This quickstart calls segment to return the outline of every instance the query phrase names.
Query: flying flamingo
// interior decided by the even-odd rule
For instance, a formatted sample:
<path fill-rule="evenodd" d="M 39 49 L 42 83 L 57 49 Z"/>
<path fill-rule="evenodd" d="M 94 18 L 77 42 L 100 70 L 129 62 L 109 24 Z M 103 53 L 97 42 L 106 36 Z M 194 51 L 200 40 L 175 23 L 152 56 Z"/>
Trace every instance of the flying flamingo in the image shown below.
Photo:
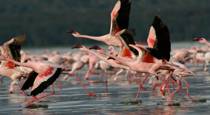
<path fill-rule="evenodd" d="M 116 35 L 117 33 L 124 29 L 128 29 L 129 21 L 129 16 L 130 12 L 131 2 L 130 0 L 118 0 L 115 5 L 111 13 L 111 21 L 110 32 L 108 34 L 101 36 L 94 36 L 82 35 L 78 32 L 74 32 L 71 34 L 75 37 L 80 38 L 84 38 L 91 39 L 103 42 L 108 45 L 116 46 L 120 46 L 121 45 L 119 40 L 118 39 Z"/>
<path fill-rule="evenodd" d="M 177 65 L 173 64 L 159 62 L 153 63 L 142 62 L 141 57 L 139 57 L 135 60 L 127 60 L 124 58 L 117 56 L 112 56 L 112 58 L 113 58 L 119 62 L 120 62 L 120 64 L 124 65 L 129 67 L 129 69 L 134 71 L 144 73 L 148 73 L 152 75 L 159 76 L 158 74 L 158 70 L 167 70 L 170 72 L 165 75 L 169 77 L 166 77 L 166 78 L 162 85 L 165 87 L 166 84 L 168 84 L 168 81 L 170 78 L 175 79 L 172 77 L 172 73 L 176 74 L 177 75 L 187 75 L 191 74 L 191 72 L 184 68 L 184 69 Z M 181 86 L 182 85 L 178 82 L 180 82 L 177 78 L 175 81 L 177 82 L 178 86 L 178 90 L 175 91 L 178 92 L 180 90 Z M 168 98 L 169 99 L 171 100 L 173 96 L 176 93 L 174 92 L 170 94 Z M 139 52 L 141 52 L 141 50 L 137 47 L 133 45 L 130 46 L 134 48 Z M 182 72 L 182 74 L 178 73 L 174 73 L 174 72 L 178 72 L 178 70 Z"/>
<path fill-rule="evenodd" d="M 18 69 L 11 68 L 13 69 L 9 68 L 8 68 L 3 65 L 1 65 L 0 68 L 0 75 L 3 76 L 10 78 L 12 80 L 10 84 L 9 91 L 9 93 L 11 93 L 15 92 L 15 86 L 17 86 L 19 82 L 19 81 L 21 78 L 22 76 L 23 78 L 23 73 L 22 72 L 17 70 Z"/>
<path fill-rule="evenodd" d="M 30 68 L 34 71 L 32 76 L 27 79 L 22 88 L 22 90 L 25 90 L 31 87 L 31 91 L 30 95 L 32 96 L 32 99 L 30 99 L 23 105 L 26 106 L 26 107 L 32 104 L 33 102 L 38 101 L 43 98 L 54 94 L 54 89 L 52 86 L 52 92 L 49 94 L 38 95 L 41 93 L 47 88 L 54 83 L 57 78 L 58 78 L 62 71 L 62 68 L 58 66 L 51 64 L 48 62 L 44 62 L 30 61 L 23 63 L 18 62 L 14 60 L 7 58 L 7 60 L 11 61 L 16 64 L 20 66 L 22 66 Z"/>
<path fill-rule="evenodd" d="M 103 42 L 108 45 L 111 46 L 118 46 L 118 47 L 122 45 L 119 39 L 119 35 L 123 34 L 124 35 L 128 36 L 128 34 L 133 34 L 132 32 L 128 33 L 127 31 L 130 31 L 128 30 L 129 22 L 129 17 L 131 6 L 131 1 L 129 0 L 118 0 L 115 5 L 111 13 L 111 19 L 110 32 L 108 34 L 101 36 L 96 36 L 82 35 L 78 32 L 72 32 L 72 35 L 75 37 L 80 38 L 84 38 L 91 39 Z M 125 39 L 126 44 L 135 44 L 133 37 L 130 35 L 132 37 L 123 37 L 124 41 Z M 123 48 L 122 50 L 121 48 L 122 55 L 128 56 L 126 55 L 131 53 L 130 52 L 129 49 L 125 48 Z M 122 32 L 125 28 L 126 32 Z"/>
<path fill-rule="evenodd" d="M 21 61 L 21 56 L 20 52 L 21 50 L 21 46 L 25 40 L 26 36 L 25 35 L 21 35 L 12 38 L 8 41 L 7 41 L 0 46 L 0 55 L 3 57 L 8 57 L 13 59 L 17 61 Z M 5 60 L 1 60 L 1 70 L 0 74 L 1 74 L 10 78 L 13 81 L 10 84 L 9 92 L 12 93 L 14 92 L 14 87 L 19 84 L 18 83 L 21 77 L 23 77 L 23 74 L 28 72 L 24 72 L 20 70 L 23 68 L 19 67 L 16 67 L 18 66 L 13 63 L 14 62 L 8 61 L 4 59 Z"/>
<path fill-rule="evenodd" d="M 25 40 L 26 36 L 24 35 L 19 35 L 21 36 L 17 36 L 12 38 L 8 41 L 3 44 L 0 48 L 1 54 L 2 56 L 11 58 L 17 61 L 21 61 L 21 56 L 20 52 L 21 50 L 21 46 Z M 11 63 L 13 62 L 5 61 L 4 64 L 6 66 L 9 68 L 11 68 L 15 67 L 15 64 Z"/>

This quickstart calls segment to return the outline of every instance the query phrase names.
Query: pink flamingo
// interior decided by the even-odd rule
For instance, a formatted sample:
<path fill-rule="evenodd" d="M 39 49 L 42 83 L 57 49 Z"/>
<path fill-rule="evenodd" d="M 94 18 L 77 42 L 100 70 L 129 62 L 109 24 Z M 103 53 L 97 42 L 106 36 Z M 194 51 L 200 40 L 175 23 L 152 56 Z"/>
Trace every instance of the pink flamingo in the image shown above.
<path fill-rule="evenodd" d="M 21 46 L 25 40 L 26 36 L 25 35 L 21 35 L 12 38 L 8 41 L 6 42 L 1 46 L 0 47 L 0 54 L 2 57 L 0 74 L 4 76 L 10 77 L 9 78 L 13 81 L 10 84 L 9 92 L 12 93 L 13 93 L 16 85 L 18 85 L 19 79 L 24 76 L 22 75 L 27 72 L 25 72 L 21 71 L 13 62 L 5 60 L 5 58 L 3 61 L 3 57 L 8 57 L 13 59 L 17 61 L 21 61 L 21 56 L 20 52 L 21 50 Z"/>
<path fill-rule="evenodd" d="M 149 32 L 148 39 L 147 37 L 148 48 L 143 47 L 145 46 L 139 45 L 138 45 L 144 53 L 143 58 L 142 56 L 142 61 L 152 63 L 154 63 L 154 61 L 152 57 L 156 57 L 155 58 L 167 61 L 169 61 L 170 57 L 171 47 L 170 36 L 168 28 L 157 15 L 154 19 L 152 25 Z"/>
<path fill-rule="evenodd" d="M 209 47 L 210 47 L 210 42 L 207 42 L 209 41 L 202 37 L 200 38 L 194 38 L 194 41 L 196 41 Z"/>
<path fill-rule="evenodd" d="M 72 32 L 72 35 L 75 37 L 79 38 L 83 38 L 95 40 L 100 41 L 110 46 L 117 46 L 121 47 L 122 45 L 119 39 L 119 36 L 125 36 L 123 38 L 127 45 L 128 44 L 135 44 L 134 40 L 131 34 L 133 34 L 133 33 L 128 31 L 129 21 L 129 16 L 130 12 L 131 2 L 130 0 L 118 0 L 113 9 L 111 13 L 111 22 L 110 31 L 108 34 L 101 36 L 96 36 L 82 35 L 78 32 Z M 130 50 L 127 48 L 121 48 L 121 54 L 126 57 L 129 57 L 131 54 Z M 127 37 L 128 36 L 130 37 Z"/>
<path fill-rule="evenodd" d="M 177 64 L 171 64 L 166 62 L 166 63 L 159 62 L 153 63 L 142 62 L 141 57 L 139 57 L 135 60 L 127 60 L 124 58 L 117 56 L 119 57 L 112 57 L 122 64 L 129 67 L 129 69 L 134 71 L 143 73 L 147 73 L 160 77 L 160 75 L 158 75 L 158 70 L 167 70 L 170 72 L 165 75 L 169 77 L 166 77 L 161 86 L 161 89 L 167 87 L 169 87 L 169 79 L 171 79 L 171 77 L 173 81 L 174 78 L 172 76 L 172 72 L 173 73 L 180 76 L 180 75 L 182 76 L 191 75 L 192 73 L 192 72 L 188 70 L 185 66 Z M 179 91 L 180 91 L 181 86 L 180 82 L 181 81 L 176 79 L 175 81 L 176 81 L 178 85 L 178 89 L 174 92 L 169 95 L 168 100 L 171 100 L 175 93 Z M 141 52 L 141 50 L 137 47 L 133 45 L 130 45 L 134 48 L 139 52 Z"/>
<path fill-rule="evenodd" d="M 22 88 L 22 90 L 25 90 L 31 87 L 31 91 L 30 95 L 32 96 L 32 99 L 30 99 L 23 105 L 27 107 L 36 101 L 38 101 L 43 98 L 54 94 L 54 89 L 52 86 L 52 92 L 49 94 L 38 95 L 41 93 L 47 88 L 54 83 L 57 78 L 58 78 L 62 71 L 62 68 L 58 66 L 48 63 L 50 62 L 45 62 L 29 61 L 25 63 L 21 63 L 14 60 L 8 59 L 7 60 L 11 61 L 16 64 L 22 66 L 30 68 L 34 71 L 32 76 L 27 79 Z"/>
<path fill-rule="evenodd" d="M 130 0 L 118 0 L 113 9 L 111 13 L 111 23 L 110 30 L 109 34 L 108 34 L 101 36 L 94 36 L 82 35 L 81 36 L 79 32 L 74 32 L 71 34 L 75 37 L 80 38 L 85 38 L 99 41 L 103 42 L 108 45 L 116 46 L 120 46 L 121 45 L 119 40 L 118 39 L 116 35 L 117 33 L 124 29 L 128 29 L 129 21 L 129 17 L 131 4 Z"/>

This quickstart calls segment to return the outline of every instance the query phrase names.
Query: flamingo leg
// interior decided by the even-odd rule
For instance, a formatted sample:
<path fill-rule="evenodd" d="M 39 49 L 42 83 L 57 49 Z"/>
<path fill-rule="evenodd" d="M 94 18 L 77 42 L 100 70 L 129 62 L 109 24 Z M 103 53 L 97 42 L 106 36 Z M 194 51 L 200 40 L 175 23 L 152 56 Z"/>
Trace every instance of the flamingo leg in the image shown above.
<path fill-rule="evenodd" d="M 0 77 L 0 85 L 4 84 L 3 83 L 3 77 Z"/>
<path fill-rule="evenodd" d="M 168 96 L 167 101 L 170 102 L 171 102 L 175 94 L 181 90 L 182 88 L 182 83 L 180 79 L 177 80 L 177 85 L 178 85 L 175 91 L 174 91 Z"/>
<path fill-rule="evenodd" d="M 137 83 L 138 85 L 138 90 L 136 94 L 136 99 L 135 97 L 136 101 L 138 97 L 139 97 L 141 90 L 144 90 L 143 81 L 142 83 L 140 79 Z"/>
<path fill-rule="evenodd" d="M 88 69 L 87 73 L 86 73 L 84 78 L 86 79 L 84 80 L 88 80 L 91 74 L 92 74 L 92 70 Z"/>
<path fill-rule="evenodd" d="M 41 99 L 54 95 L 55 93 L 54 85 L 51 85 L 51 92 L 49 93 L 41 93 L 40 95 L 36 96 L 32 96 L 32 98 L 27 101 L 25 101 L 27 102 L 22 105 L 25 107 L 27 107 L 31 105 L 36 102 L 39 102 Z"/>
<path fill-rule="evenodd" d="M 57 86 L 59 90 L 60 95 L 61 94 L 62 88 L 62 82 L 60 80 L 57 82 Z"/>
<path fill-rule="evenodd" d="M 141 86 L 139 84 L 138 90 L 136 94 L 135 100 L 136 99 L 137 100 L 140 94 L 141 90 Z"/>
<path fill-rule="evenodd" d="M 83 84 L 83 83 L 79 77 L 76 77 L 76 79 L 80 85 L 81 85 L 83 89 L 87 94 L 89 97 L 95 97 L 97 95 L 93 92 L 88 91 L 87 86 L 89 84 Z"/>
<path fill-rule="evenodd" d="M 108 91 L 108 76 L 105 76 L 105 72 L 103 72 L 103 77 L 107 78 L 106 79 L 105 84 L 106 90 L 105 88 L 105 93 L 108 93 L 109 89 Z"/>
<path fill-rule="evenodd" d="M 193 99 L 190 95 L 189 91 L 190 85 L 184 78 L 183 81 L 184 83 L 185 81 L 186 89 L 186 94 L 189 99 L 193 100 Z"/>
<path fill-rule="evenodd" d="M 11 94 L 15 92 L 15 86 L 17 86 L 18 82 L 17 80 L 13 80 L 10 84 L 9 91 L 10 95 Z"/>

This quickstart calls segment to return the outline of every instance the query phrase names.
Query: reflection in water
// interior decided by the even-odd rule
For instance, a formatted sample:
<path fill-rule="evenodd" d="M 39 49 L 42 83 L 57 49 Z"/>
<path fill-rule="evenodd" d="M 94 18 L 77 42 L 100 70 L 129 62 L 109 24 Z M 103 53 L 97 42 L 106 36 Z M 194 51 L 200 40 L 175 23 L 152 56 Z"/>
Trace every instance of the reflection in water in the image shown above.
<path fill-rule="evenodd" d="M 21 96 L 17 94 L 9 94 L 8 97 L 8 103 L 11 104 L 20 104 L 24 102 L 25 101 L 25 97 L 23 96 Z"/>
<path fill-rule="evenodd" d="M 23 109 L 22 112 L 23 115 L 49 115 L 45 109 Z M 51 113 L 51 115 L 52 115 L 52 114 Z"/>
<path fill-rule="evenodd" d="M 165 107 L 155 108 L 151 113 L 151 115 L 175 115 L 176 113 L 176 108 L 175 107 L 167 106 L 163 106 Z"/>
<path fill-rule="evenodd" d="M 124 112 L 106 112 L 107 115 L 176 115 L 178 110 L 181 109 L 176 107 L 170 106 L 161 106 L 163 107 L 157 106 L 159 107 L 149 108 L 151 107 L 144 108 L 138 107 L 141 109 L 132 111 Z M 183 111 L 181 111 L 183 112 L 179 114 L 184 114 L 186 110 L 185 110 Z"/>

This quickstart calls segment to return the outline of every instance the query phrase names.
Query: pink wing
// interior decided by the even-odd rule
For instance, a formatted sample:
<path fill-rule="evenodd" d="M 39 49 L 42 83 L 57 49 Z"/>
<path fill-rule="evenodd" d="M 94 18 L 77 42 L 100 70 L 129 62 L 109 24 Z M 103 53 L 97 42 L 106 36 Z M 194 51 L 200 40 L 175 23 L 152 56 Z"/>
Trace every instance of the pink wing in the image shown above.
<path fill-rule="evenodd" d="M 56 72 L 56 68 L 54 68 L 50 67 L 49 69 L 44 72 L 39 74 L 36 78 L 33 85 L 32 90 L 36 89 L 41 83 L 46 81 Z"/>
<path fill-rule="evenodd" d="M 156 32 L 153 26 L 151 26 L 150 29 L 149 34 L 147 39 L 148 47 L 150 48 L 154 48 L 154 47 L 156 40 Z"/>

